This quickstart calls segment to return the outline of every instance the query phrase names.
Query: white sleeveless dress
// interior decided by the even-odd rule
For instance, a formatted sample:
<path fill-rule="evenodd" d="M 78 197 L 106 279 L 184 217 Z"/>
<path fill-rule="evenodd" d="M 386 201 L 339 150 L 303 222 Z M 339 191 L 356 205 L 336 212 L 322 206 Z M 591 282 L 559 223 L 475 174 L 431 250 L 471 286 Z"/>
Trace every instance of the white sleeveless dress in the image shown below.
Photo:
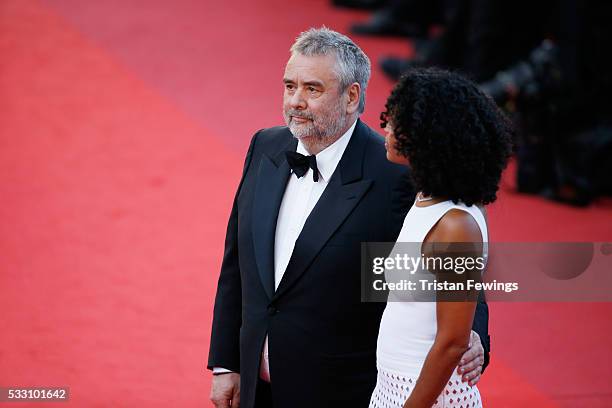
<path fill-rule="evenodd" d="M 377 347 L 377 366 L 378 372 L 377 383 L 370 401 L 369 408 L 399 408 L 403 406 L 415 385 L 427 355 L 434 342 L 437 330 L 436 302 L 397 301 L 391 301 L 391 293 L 381 321 Z M 451 209 L 464 210 L 473 216 L 480 228 L 483 240 L 483 255 L 486 259 L 488 238 L 485 218 L 477 206 L 466 206 L 461 203 L 455 205 L 451 200 L 424 207 L 412 206 L 406 217 L 397 241 L 409 243 L 422 243 L 433 226 Z M 432 407 L 439 408 L 462 408 L 483 407 L 477 386 L 471 387 L 462 381 L 455 369 L 446 386 Z"/>

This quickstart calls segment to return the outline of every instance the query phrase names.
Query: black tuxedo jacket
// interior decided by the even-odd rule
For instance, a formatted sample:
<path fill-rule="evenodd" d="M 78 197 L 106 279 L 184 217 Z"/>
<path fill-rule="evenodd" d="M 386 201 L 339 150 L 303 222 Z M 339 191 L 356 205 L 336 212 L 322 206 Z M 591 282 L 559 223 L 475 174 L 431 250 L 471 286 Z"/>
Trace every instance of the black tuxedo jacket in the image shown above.
<path fill-rule="evenodd" d="M 324 192 L 309 216 L 297 241 L 289 263 L 277 290 L 274 290 L 274 241 L 277 216 L 290 172 L 283 152 L 296 149 L 297 142 L 286 126 L 260 130 L 252 139 L 244 165 L 243 175 L 235 198 L 227 230 L 225 250 L 215 303 L 208 367 L 222 367 L 241 373 L 241 407 L 253 408 L 263 343 L 267 334 L 273 398 L 276 408 L 366 407 L 376 382 L 375 350 L 380 320 L 385 305 L 381 303 L 361 303 L 360 241 L 395 242 L 407 211 L 415 198 L 406 167 L 387 162 L 383 139 L 359 120 L 350 141 Z M 488 350 L 487 334 L 488 312 L 484 303 L 478 306 L 474 325 Z"/>

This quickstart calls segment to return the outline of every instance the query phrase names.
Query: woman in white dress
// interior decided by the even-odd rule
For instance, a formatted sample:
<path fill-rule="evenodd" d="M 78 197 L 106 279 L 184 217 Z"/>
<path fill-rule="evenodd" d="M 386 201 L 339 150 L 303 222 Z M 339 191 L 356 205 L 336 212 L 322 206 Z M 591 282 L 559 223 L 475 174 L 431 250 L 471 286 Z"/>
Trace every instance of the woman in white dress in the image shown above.
<path fill-rule="evenodd" d="M 410 165 L 418 197 L 405 219 L 397 242 L 416 243 L 415 256 L 453 257 L 452 243 L 470 243 L 467 256 L 486 259 L 488 235 L 483 206 L 495 200 L 501 173 L 511 152 L 512 129 L 510 123 L 494 102 L 480 91 L 475 84 L 456 74 L 436 69 L 415 69 L 406 73 L 394 88 L 386 104 L 386 110 L 381 116 L 386 134 L 387 157 L 390 161 Z M 441 296 L 423 301 L 414 293 L 391 293 L 381 321 L 377 349 L 378 380 L 370 402 L 370 408 L 420 407 L 481 407 L 482 403 L 478 389 L 461 381 L 457 366 L 468 345 L 475 309 L 475 298 L 462 301 L 443 301 Z M 420 267 L 415 276 L 437 273 Z"/>

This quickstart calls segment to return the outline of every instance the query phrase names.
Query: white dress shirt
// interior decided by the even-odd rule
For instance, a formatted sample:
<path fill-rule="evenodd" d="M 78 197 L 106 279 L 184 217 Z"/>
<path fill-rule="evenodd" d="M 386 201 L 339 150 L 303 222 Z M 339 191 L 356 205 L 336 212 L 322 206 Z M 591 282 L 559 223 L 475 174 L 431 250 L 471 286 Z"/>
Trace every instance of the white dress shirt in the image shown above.
<path fill-rule="evenodd" d="M 291 257 L 295 244 L 310 213 L 320 198 L 343 155 L 356 125 L 356 120 L 345 134 L 329 146 L 317 154 L 316 158 L 319 175 L 318 183 L 313 181 L 313 169 L 308 169 L 307 173 L 300 178 L 292 174 L 288 181 L 278 214 L 275 236 L 274 251 L 274 264 L 275 290 L 278 288 Z M 266 381 L 270 382 L 270 376 L 268 354 L 268 338 L 266 337 L 263 350 L 259 376 Z M 296 152 L 306 155 L 310 154 L 299 140 Z M 215 367 L 213 373 L 220 373 L 229 371 L 224 369 Z"/>
<path fill-rule="evenodd" d="M 313 170 L 309 168 L 307 173 L 302 178 L 292 175 L 288 181 L 278 214 L 275 236 L 274 254 L 275 278 L 275 289 L 277 289 L 291 257 L 297 239 L 309 215 L 321 196 L 337 166 L 349 142 L 355 126 L 356 121 L 342 137 L 316 155 L 317 166 L 319 171 L 319 182 L 313 182 Z M 295 151 L 305 155 L 310 155 L 300 140 Z"/>

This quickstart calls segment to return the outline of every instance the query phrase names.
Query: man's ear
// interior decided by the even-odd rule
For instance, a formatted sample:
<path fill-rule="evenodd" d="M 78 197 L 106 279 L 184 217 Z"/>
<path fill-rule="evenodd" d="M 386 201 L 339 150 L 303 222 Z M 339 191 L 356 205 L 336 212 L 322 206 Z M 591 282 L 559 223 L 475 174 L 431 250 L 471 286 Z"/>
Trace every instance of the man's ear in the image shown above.
<path fill-rule="evenodd" d="M 347 114 L 353 114 L 358 111 L 361 94 L 361 88 L 359 84 L 355 82 L 348 87 L 347 97 L 348 99 L 347 110 Z"/>

